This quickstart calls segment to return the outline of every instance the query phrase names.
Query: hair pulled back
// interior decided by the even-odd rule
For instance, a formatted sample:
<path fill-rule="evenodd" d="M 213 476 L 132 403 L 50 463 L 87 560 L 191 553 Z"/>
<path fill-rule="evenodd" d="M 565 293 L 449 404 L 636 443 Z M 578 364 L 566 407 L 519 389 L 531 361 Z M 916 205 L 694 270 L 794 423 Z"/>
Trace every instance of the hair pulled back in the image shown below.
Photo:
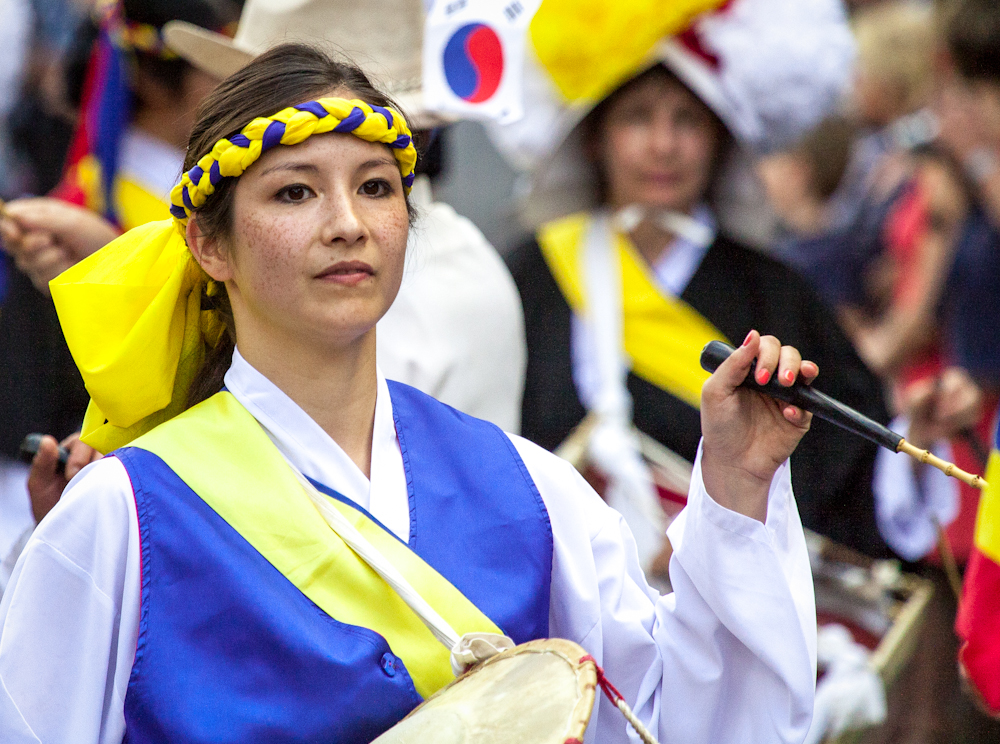
<path fill-rule="evenodd" d="M 285 43 L 265 52 L 221 83 L 201 104 L 195 125 L 190 136 L 183 168 L 186 173 L 221 139 L 234 135 L 255 118 L 274 114 L 287 107 L 332 94 L 359 99 L 371 105 L 401 109 L 388 96 L 377 89 L 361 69 L 351 63 L 335 59 L 319 49 L 301 43 Z M 189 390 L 188 405 L 193 406 L 222 389 L 224 376 L 230 365 L 236 340 L 231 308 L 225 289 L 221 284 L 213 283 L 213 297 L 203 292 L 201 308 L 216 311 L 225 324 L 226 332 L 217 347 L 208 351 L 204 362 Z M 236 179 L 230 178 L 221 181 L 212 195 L 192 214 L 202 235 L 207 238 L 228 242 L 232 235 L 234 210 L 233 199 Z M 412 221 L 415 212 L 407 196 L 407 208 Z"/>

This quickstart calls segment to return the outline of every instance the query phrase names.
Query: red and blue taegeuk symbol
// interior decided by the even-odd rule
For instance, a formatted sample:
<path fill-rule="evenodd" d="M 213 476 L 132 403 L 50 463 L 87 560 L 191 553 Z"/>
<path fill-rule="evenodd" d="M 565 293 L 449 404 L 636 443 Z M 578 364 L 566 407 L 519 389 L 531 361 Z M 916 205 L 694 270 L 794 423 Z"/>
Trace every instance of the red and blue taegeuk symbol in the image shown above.
<path fill-rule="evenodd" d="M 469 23 L 456 30 L 445 46 L 443 58 L 445 75 L 448 85 L 457 96 L 470 103 L 483 103 L 496 93 L 502 78 L 504 63 L 502 44 L 496 32 L 490 27 L 482 23 Z"/>

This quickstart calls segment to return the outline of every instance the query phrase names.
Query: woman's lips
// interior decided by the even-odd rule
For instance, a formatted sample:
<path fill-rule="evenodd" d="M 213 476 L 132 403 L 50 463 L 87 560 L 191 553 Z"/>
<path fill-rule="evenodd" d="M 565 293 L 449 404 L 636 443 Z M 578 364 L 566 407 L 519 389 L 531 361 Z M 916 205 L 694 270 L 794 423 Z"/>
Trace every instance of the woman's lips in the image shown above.
<path fill-rule="evenodd" d="M 645 180 L 649 183 L 656 186 L 673 186 L 679 183 L 683 180 L 679 174 L 673 173 L 657 172 L 659 173 L 649 173 L 645 174 Z"/>
<path fill-rule="evenodd" d="M 374 276 L 374 270 L 369 264 L 357 260 L 352 261 L 344 261 L 333 264 L 318 274 L 316 278 L 323 281 L 348 286 L 354 286 L 368 278 Z"/>

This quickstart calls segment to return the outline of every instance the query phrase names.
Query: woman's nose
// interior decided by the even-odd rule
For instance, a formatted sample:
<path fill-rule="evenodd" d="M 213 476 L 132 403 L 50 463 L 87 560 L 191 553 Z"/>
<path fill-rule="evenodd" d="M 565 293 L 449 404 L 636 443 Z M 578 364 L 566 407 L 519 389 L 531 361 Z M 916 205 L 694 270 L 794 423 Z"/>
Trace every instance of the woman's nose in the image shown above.
<path fill-rule="evenodd" d="M 659 113 L 651 120 L 649 133 L 650 139 L 650 146 L 653 153 L 660 155 L 672 154 L 677 145 L 677 129 L 676 124 L 672 117 L 664 113 Z"/>
<path fill-rule="evenodd" d="M 322 239 L 327 244 L 342 243 L 349 247 L 364 241 L 367 237 L 367 229 L 357 210 L 355 200 L 351 198 L 353 194 L 345 191 L 338 190 L 327 195 L 326 202 L 323 206 L 324 217 L 322 227 Z"/>

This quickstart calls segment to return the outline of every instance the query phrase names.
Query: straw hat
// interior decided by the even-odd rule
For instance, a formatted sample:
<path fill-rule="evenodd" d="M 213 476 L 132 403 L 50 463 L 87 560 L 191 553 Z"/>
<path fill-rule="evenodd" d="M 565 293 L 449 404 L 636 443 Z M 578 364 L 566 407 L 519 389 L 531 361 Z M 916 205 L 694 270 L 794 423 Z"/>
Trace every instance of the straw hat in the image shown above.
<path fill-rule="evenodd" d="M 584 153 L 580 123 L 597 104 L 624 83 L 659 63 L 668 68 L 723 121 L 738 144 L 752 153 L 774 151 L 796 140 L 829 113 L 841 98 L 849 83 L 854 56 L 854 44 L 840 0 L 731 0 L 686 22 L 655 42 L 627 73 L 597 93 L 573 99 L 549 60 L 563 60 L 571 55 L 589 54 L 578 38 L 558 30 L 574 26 L 559 17 L 535 18 L 553 27 L 547 38 L 564 49 L 539 49 L 539 32 L 533 28 L 535 55 L 525 64 L 525 118 L 513 125 L 490 127 L 492 138 L 513 165 L 528 176 L 520 217 L 529 228 L 566 214 L 597 206 L 597 176 Z M 574 59 L 576 67 L 585 68 L 588 59 Z M 601 5 L 611 0 L 578 0 Z"/>
<path fill-rule="evenodd" d="M 342 53 L 376 79 L 410 117 L 414 126 L 423 127 L 436 123 L 424 108 L 421 90 L 421 65 L 424 13 L 422 0 L 246 0 L 234 39 L 187 23 L 171 22 L 164 29 L 164 37 L 168 46 L 180 56 L 200 69 L 221 79 L 229 76 L 249 63 L 255 56 L 280 43 L 294 41 L 308 43 Z"/>

